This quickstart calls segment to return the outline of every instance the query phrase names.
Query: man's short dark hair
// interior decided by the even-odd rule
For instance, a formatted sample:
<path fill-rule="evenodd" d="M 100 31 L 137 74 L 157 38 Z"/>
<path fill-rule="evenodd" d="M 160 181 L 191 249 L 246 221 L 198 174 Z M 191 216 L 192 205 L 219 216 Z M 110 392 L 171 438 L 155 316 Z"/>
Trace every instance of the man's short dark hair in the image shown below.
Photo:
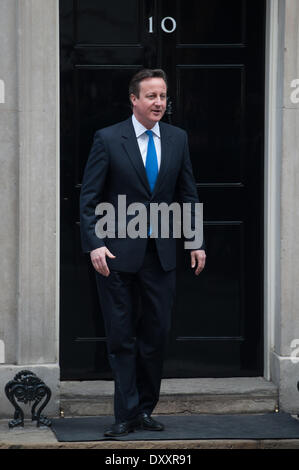
<path fill-rule="evenodd" d="M 165 72 L 161 69 L 143 69 L 139 71 L 132 77 L 132 78 L 129 85 L 129 98 L 131 94 L 133 94 L 138 98 L 139 98 L 140 86 L 140 82 L 145 79 L 150 78 L 162 78 L 165 82 L 167 87 L 167 77 Z"/>

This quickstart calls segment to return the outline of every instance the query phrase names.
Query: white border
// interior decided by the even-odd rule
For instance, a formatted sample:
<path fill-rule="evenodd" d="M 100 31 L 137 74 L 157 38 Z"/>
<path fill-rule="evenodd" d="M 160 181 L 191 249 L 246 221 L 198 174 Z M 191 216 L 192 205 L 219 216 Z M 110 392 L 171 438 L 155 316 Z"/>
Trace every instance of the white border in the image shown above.
<path fill-rule="evenodd" d="M 279 74 L 280 69 L 279 56 L 279 0 L 267 0 L 266 7 L 266 34 L 265 57 L 265 143 L 264 150 L 265 154 L 264 161 L 264 377 L 269 380 L 273 379 L 271 371 L 271 354 L 274 348 L 275 311 L 279 308 L 280 290 L 279 274 L 280 232 L 280 158 L 279 145 L 281 141 L 281 135 L 280 114 L 278 110 L 280 98 L 279 88 L 282 78 Z"/>

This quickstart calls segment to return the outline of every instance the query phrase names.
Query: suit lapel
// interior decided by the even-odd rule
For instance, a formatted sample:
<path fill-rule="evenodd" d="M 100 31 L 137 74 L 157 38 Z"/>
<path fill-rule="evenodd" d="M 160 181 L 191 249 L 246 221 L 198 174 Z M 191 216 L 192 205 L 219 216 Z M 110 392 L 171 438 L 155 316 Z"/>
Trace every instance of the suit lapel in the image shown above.
<path fill-rule="evenodd" d="M 128 156 L 138 175 L 146 189 L 150 193 L 151 193 L 145 169 L 135 133 L 131 118 L 127 119 L 129 120 L 124 121 L 122 132 L 122 144 Z"/>
<path fill-rule="evenodd" d="M 171 159 L 172 150 L 171 143 L 171 136 L 163 122 L 160 122 L 160 126 L 161 148 L 161 162 L 159 171 L 156 183 L 154 188 L 153 197 L 158 191 L 160 186 L 163 182 L 167 173 Z"/>

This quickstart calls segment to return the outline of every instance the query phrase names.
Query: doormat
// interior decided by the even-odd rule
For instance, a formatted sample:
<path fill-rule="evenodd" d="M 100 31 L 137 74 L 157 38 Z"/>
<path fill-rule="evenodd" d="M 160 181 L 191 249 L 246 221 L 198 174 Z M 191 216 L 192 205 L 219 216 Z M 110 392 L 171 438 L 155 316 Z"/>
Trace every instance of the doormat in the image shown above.
<path fill-rule="evenodd" d="M 142 430 L 138 430 L 121 437 L 106 437 L 102 434 L 113 424 L 114 420 L 112 416 L 64 418 L 53 419 L 51 428 L 59 442 L 75 442 L 115 440 L 119 441 L 160 440 L 177 440 L 234 439 L 299 439 L 299 420 L 286 413 L 267 413 L 265 414 L 243 414 L 221 415 L 202 414 L 196 415 L 163 415 L 154 417 L 165 425 L 164 431 L 157 432 Z"/>

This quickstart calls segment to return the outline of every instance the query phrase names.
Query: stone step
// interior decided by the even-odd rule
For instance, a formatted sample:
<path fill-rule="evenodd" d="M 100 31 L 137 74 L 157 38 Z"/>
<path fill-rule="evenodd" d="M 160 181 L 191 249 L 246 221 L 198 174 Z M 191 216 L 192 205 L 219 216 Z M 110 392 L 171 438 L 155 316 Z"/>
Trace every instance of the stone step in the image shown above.
<path fill-rule="evenodd" d="M 274 384 L 261 377 L 251 377 L 247 378 L 222 378 L 162 379 L 160 400 L 153 414 L 170 414 L 223 413 L 227 414 L 234 413 L 263 413 L 278 410 L 278 390 Z M 113 397 L 114 385 L 112 381 L 66 381 L 60 383 L 60 400 L 61 414 L 66 417 L 77 416 L 113 415 Z"/>

